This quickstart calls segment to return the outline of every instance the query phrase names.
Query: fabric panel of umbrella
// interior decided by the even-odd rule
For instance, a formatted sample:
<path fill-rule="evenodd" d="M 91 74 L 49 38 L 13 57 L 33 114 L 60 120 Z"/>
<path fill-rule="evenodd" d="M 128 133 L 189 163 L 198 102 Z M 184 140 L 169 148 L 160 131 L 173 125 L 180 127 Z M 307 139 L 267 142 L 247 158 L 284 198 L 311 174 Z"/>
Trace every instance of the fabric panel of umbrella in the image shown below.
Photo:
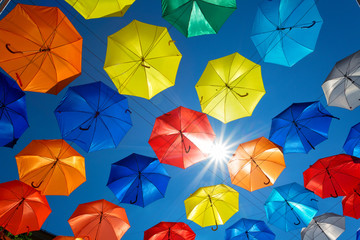
<path fill-rule="evenodd" d="M 307 227 L 301 230 L 301 240 L 336 240 L 345 230 L 345 217 L 337 214 L 331 213 L 326 213 L 319 216 L 313 218 Z"/>
<path fill-rule="evenodd" d="M 117 88 L 120 94 L 130 95 L 150 99 L 160 92 L 174 85 L 179 64 L 182 57 L 181 53 L 177 49 L 166 28 L 144 23 L 135 20 L 117 32 L 108 37 L 108 43 L 104 69 L 112 80 Z"/>
<path fill-rule="evenodd" d="M 351 128 L 343 147 L 344 151 L 348 154 L 356 157 L 360 157 L 360 123 L 358 123 Z"/>
<path fill-rule="evenodd" d="M 226 230 L 226 235 L 225 240 L 275 240 L 275 235 L 263 221 L 259 220 L 255 220 L 243 218 L 238 221 L 228 228 Z"/>
<path fill-rule="evenodd" d="M 359 96 L 360 92 L 360 50 L 351 55 L 337 62 L 332 70 L 322 85 L 322 88 L 324 92 L 327 102 L 329 106 L 334 106 L 344 108 L 350 110 L 354 109 L 360 105 L 360 100 Z"/>
<path fill-rule="evenodd" d="M 188 225 L 182 222 L 161 222 L 156 225 L 148 229 L 144 232 L 144 240 L 161 240 L 159 239 L 166 240 L 195 240 L 196 235 Z"/>
<path fill-rule="evenodd" d="M 165 193 L 170 177 L 162 165 L 157 159 L 133 153 L 125 158 L 111 165 L 111 169 L 109 179 L 107 185 L 120 202 L 133 204 L 144 207 L 149 204 L 161 198 L 165 197 Z"/>
<path fill-rule="evenodd" d="M 82 156 L 68 144 L 64 140 L 60 139 L 61 140 L 34 140 L 27 145 L 24 149 L 15 156 L 18 168 L 19 176 L 20 180 L 37 189 L 44 195 L 68 195 L 84 182 L 86 181 L 85 170 L 85 161 L 83 156 Z"/>
<path fill-rule="evenodd" d="M 239 145 L 234 154 L 228 163 L 228 168 L 232 183 L 249 191 L 253 191 L 265 187 L 273 185 L 276 180 L 285 167 L 285 163 L 283 154 L 279 147 L 264 137 L 262 137 L 257 139 L 246 142 Z"/>
<path fill-rule="evenodd" d="M 57 94 L 70 83 L 81 74 L 82 46 L 82 38 L 66 16 L 57 7 L 47 7 L 17 4 L 15 8 L 0 21 L 0 45 L 2 49 L 5 49 L 0 56 L 0 67 L 16 80 L 22 90 L 28 91 Z"/>

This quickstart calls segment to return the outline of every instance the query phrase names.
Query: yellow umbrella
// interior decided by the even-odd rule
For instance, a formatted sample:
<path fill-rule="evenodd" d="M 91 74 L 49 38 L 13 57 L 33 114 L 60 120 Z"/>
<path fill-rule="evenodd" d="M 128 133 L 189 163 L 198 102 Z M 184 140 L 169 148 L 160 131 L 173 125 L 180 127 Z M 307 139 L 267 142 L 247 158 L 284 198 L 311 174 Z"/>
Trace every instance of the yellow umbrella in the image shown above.
<path fill-rule="evenodd" d="M 208 62 L 208 64 L 200 79 L 195 87 L 199 97 L 201 106 L 203 112 L 225 123 L 235 120 L 242 117 L 251 116 L 251 115 L 257 104 L 265 93 L 265 91 L 262 80 L 260 65 L 256 64 L 237 53 L 235 53 L 230 55 L 217 59 Z"/>
<path fill-rule="evenodd" d="M 230 187 L 223 184 L 218 185 L 205 187 L 200 188 L 192 194 L 184 201 L 186 210 L 187 219 L 191 220 L 203 227 L 214 225 L 216 225 L 216 229 L 212 228 L 212 230 L 217 231 L 218 225 L 222 225 L 234 214 L 239 210 L 239 193 Z"/>
<path fill-rule="evenodd" d="M 79 12 L 85 19 L 89 19 L 107 17 L 121 17 L 125 14 L 128 9 L 136 0 L 64 0 Z"/>
<path fill-rule="evenodd" d="M 174 85 L 177 71 L 182 55 L 177 49 L 166 28 L 143 23 L 135 20 L 108 38 L 108 44 L 104 68 L 116 86 L 120 94 L 131 95 L 149 99 L 165 89 Z"/>

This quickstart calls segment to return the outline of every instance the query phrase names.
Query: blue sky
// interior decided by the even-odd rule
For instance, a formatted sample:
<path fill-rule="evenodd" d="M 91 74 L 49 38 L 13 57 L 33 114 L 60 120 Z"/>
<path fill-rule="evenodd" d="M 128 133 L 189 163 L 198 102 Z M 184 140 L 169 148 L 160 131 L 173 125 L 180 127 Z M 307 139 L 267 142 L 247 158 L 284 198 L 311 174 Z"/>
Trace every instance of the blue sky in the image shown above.
<path fill-rule="evenodd" d="M 53 211 L 42 228 L 57 235 L 73 235 L 67 221 L 78 204 L 103 199 L 113 202 L 125 208 L 130 222 L 131 227 L 122 239 L 127 240 L 142 239 L 144 231 L 161 221 L 181 221 L 187 223 L 197 234 L 196 239 L 224 239 L 226 229 L 242 217 L 267 221 L 263 204 L 274 187 L 293 182 L 303 183 L 302 172 L 318 159 L 344 152 L 342 147 L 351 127 L 360 121 L 360 107 L 352 111 L 333 107 L 325 107 L 329 112 L 341 120 L 332 120 L 329 133 L 329 139 L 322 143 L 308 154 L 285 154 L 286 167 L 274 185 L 251 193 L 231 184 L 225 161 L 217 164 L 210 161 L 205 161 L 184 170 L 171 166 L 164 165 L 171 177 L 165 197 L 143 208 L 120 203 L 106 186 L 111 164 L 133 153 L 156 157 L 148 143 L 155 118 L 179 106 L 201 111 L 200 105 L 194 86 L 199 79 L 208 61 L 237 52 L 255 62 L 260 62 L 266 93 L 251 116 L 225 124 L 209 116 L 210 122 L 216 134 L 231 143 L 232 152 L 241 143 L 263 136 L 269 137 L 271 119 L 294 102 L 307 102 L 319 100 L 326 106 L 326 101 L 322 91 L 321 85 L 337 61 L 359 50 L 360 28 L 360 9 L 355 0 L 318 0 L 317 5 L 324 22 L 314 52 L 290 68 L 262 62 L 250 38 L 252 25 L 260 0 L 237 0 L 238 8 L 223 26 L 217 35 L 210 35 L 191 38 L 186 38 L 161 17 L 161 0 L 137 0 L 123 18 L 116 18 L 85 20 L 63 0 L 22 0 L 21 3 L 48 6 L 57 6 L 67 15 L 84 39 L 82 75 L 69 85 L 73 86 L 98 81 L 102 81 L 113 88 L 113 84 L 103 69 L 105 59 L 107 36 L 114 33 L 135 19 L 151 24 L 168 27 L 169 32 L 183 56 L 179 68 L 175 86 L 170 88 L 159 94 L 149 101 L 134 97 L 128 98 L 132 116 L 133 126 L 116 149 L 86 153 L 75 144 L 71 145 L 86 158 L 87 181 L 69 196 L 49 196 L 48 200 Z M 56 96 L 37 93 L 26 93 L 28 115 L 30 127 L 20 139 L 14 149 L 0 148 L 0 169 L 4 170 L 0 177 L 0 183 L 18 178 L 17 168 L 14 156 L 33 139 L 59 139 L 61 135 L 53 112 L 65 93 L 66 89 Z M 199 187 L 220 184 L 225 183 L 239 191 L 239 211 L 224 225 L 214 232 L 209 227 L 203 228 L 186 219 L 184 200 Z M 342 215 L 341 197 L 334 199 L 319 199 L 319 215 L 329 211 Z M 346 216 L 346 230 L 339 240 L 355 239 L 356 230 L 360 227 L 360 222 Z M 300 239 L 300 230 L 285 232 L 274 226 L 268 225 L 279 239 Z M 19 0 L 13 0 L 0 18 L 13 8 Z"/>

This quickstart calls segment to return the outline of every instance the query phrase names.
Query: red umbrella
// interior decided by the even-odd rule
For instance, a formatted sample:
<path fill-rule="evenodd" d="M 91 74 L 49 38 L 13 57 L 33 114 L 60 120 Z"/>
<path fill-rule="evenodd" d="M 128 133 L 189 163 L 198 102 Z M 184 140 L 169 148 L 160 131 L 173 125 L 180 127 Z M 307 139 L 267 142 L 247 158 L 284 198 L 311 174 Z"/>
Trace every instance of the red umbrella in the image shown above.
<path fill-rule="evenodd" d="M 355 188 L 359 182 L 360 184 L 360 159 L 353 156 L 348 155 L 344 154 L 340 154 L 320 159 L 312 165 L 303 173 L 304 179 L 304 186 L 322 198 L 344 196 L 348 193 L 352 193 L 354 186 Z"/>
<path fill-rule="evenodd" d="M 3 183 L 0 184 L 0 226 L 2 227 L 14 235 L 39 230 L 51 211 L 50 207 L 45 196 L 41 195 L 39 191 L 36 190 L 28 185 L 17 180 Z"/>
<path fill-rule="evenodd" d="M 149 229 L 144 232 L 144 240 L 194 240 L 196 235 L 188 225 L 184 223 L 180 222 L 161 222 Z"/>
<path fill-rule="evenodd" d="M 352 193 L 344 197 L 342 201 L 343 211 L 343 215 L 346 216 L 352 217 L 358 219 L 360 218 L 360 185 L 359 185 L 354 188 Z"/>
<path fill-rule="evenodd" d="M 82 204 L 78 206 L 68 221 L 71 227 L 75 237 L 79 237 L 84 238 L 90 240 L 119 240 L 125 233 L 130 227 L 130 225 L 126 214 L 125 209 L 105 200 L 99 200 L 91 202 Z"/>
<path fill-rule="evenodd" d="M 149 140 L 149 143 L 156 154 L 160 162 L 182 168 L 186 168 L 207 158 L 210 149 L 215 138 L 215 134 L 207 118 L 206 114 L 182 107 L 179 107 L 161 116 L 156 119 L 152 133 Z"/>

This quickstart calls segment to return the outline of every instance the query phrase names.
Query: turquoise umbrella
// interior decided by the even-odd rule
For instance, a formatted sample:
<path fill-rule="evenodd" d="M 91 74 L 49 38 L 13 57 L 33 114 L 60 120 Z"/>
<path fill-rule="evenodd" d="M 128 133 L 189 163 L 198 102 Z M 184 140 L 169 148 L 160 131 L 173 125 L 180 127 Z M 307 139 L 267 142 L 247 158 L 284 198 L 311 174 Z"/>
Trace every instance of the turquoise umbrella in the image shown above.
<path fill-rule="evenodd" d="M 318 211 L 317 202 L 313 193 L 302 186 L 296 183 L 293 183 L 285 185 L 273 189 L 269 197 L 265 203 L 265 208 L 268 220 L 269 223 L 274 225 L 286 231 L 290 231 L 296 229 L 307 226 Z"/>
<path fill-rule="evenodd" d="M 291 67 L 300 60 L 309 54 L 314 51 L 316 43 L 322 24 L 322 19 L 318 11 L 314 0 L 264 0 L 259 7 L 253 26 L 252 34 L 251 38 L 259 53 L 265 62 L 273 63 Z"/>

